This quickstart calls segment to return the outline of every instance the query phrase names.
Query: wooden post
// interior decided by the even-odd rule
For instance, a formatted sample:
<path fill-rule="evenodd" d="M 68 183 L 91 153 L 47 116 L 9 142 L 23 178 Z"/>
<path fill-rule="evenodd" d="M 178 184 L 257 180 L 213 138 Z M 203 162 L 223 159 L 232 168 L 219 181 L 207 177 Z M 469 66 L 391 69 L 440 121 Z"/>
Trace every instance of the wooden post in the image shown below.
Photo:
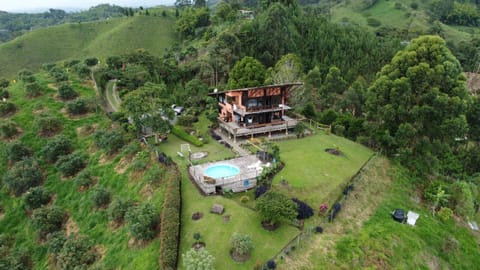
<path fill-rule="evenodd" d="M 286 133 L 285 133 L 287 137 L 288 135 L 288 121 L 285 122 L 286 126 Z"/>
<path fill-rule="evenodd" d="M 237 129 L 235 129 L 234 132 L 234 138 L 233 143 L 237 144 L 236 143 L 236 141 Z"/>

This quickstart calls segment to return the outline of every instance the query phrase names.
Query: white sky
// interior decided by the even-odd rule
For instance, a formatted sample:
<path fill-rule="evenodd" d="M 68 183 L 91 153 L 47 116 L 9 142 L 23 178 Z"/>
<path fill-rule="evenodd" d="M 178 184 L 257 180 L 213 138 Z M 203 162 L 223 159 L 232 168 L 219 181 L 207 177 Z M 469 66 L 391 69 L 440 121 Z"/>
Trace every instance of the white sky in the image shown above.
<path fill-rule="evenodd" d="M 11 12 L 21 12 L 44 11 L 50 8 L 63 9 L 65 10 L 80 9 L 84 10 L 96 5 L 104 3 L 114 4 L 125 7 L 140 7 L 138 6 L 148 7 L 160 5 L 173 5 L 176 0 L 0 0 L 0 10 Z"/>

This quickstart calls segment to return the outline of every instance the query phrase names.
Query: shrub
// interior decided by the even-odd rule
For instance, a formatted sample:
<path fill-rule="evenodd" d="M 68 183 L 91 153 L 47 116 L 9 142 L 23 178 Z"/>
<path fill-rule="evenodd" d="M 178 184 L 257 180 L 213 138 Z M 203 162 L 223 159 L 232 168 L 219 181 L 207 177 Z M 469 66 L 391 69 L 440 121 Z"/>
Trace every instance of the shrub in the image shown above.
<path fill-rule="evenodd" d="M 268 191 L 268 190 L 267 186 L 263 185 L 259 185 L 261 186 L 257 186 L 257 188 L 255 190 L 255 199 L 257 199 L 261 196 Z"/>
<path fill-rule="evenodd" d="M 402 4 L 400 2 L 396 2 L 394 5 L 394 8 L 397 9 L 402 9 Z"/>
<path fill-rule="evenodd" d="M 315 228 L 315 232 L 318 233 L 323 233 L 323 227 L 320 226 L 316 226 Z"/>
<path fill-rule="evenodd" d="M 474 205 L 472 193 L 470 187 L 467 182 L 463 181 L 459 181 L 452 184 L 450 188 L 451 190 L 453 203 L 455 212 L 460 216 L 466 218 L 471 218 L 474 213 Z"/>
<path fill-rule="evenodd" d="M 231 241 L 230 239 L 231 247 L 233 252 L 239 255 L 244 255 L 249 254 L 254 247 L 253 242 L 250 236 L 248 235 L 243 235 L 235 232 L 232 236 Z"/>
<path fill-rule="evenodd" d="M 122 223 L 124 220 L 126 212 L 133 206 L 133 202 L 128 200 L 120 199 L 122 198 L 118 198 L 114 200 L 113 200 L 110 205 L 108 209 L 108 214 L 109 220 L 118 223 Z"/>
<path fill-rule="evenodd" d="M 84 60 L 84 62 L 86 65 L 92 67 L 90 66 L 94 66 L 98 64 L 98 59 L 93 57 L 89 58 L 88 58 Z"/>
<path fill-rule="evenodd" d="M 18 127 L 15 122 L 14 122 L 10 120 L 3 120 L 1 121 L 0 122 L 0 135 L 1 137 L 6 139 L 11 138 L 18 134 Z"/>
<path fill-rule="evenodd" d="M 79 95 L 78 94 L 68 83 L 62 83 L 58 88 L 58 95 L 61 99 L 66 100 L 70 100 L 75 98 Z"/>
<path fill-rule="evenodd" d="M 109 204 L 111 199 L 111 195 L 110 192 L 103 187 L 102 186 L 98 186 L 92 191 L 91 198 L 93 202 L 96 207 L 101 207 L 105 206 Z"/>
<path fill-rule="evenodd" d="M 0 100 L 0 116 L 5 116 L 16 111 L 16 107 L 14 103 L 8 101 L 4 101 L 6 102 Z"/>
<path fill-rule="evenodd" d="M 162 212 L 161 218 L 160 249 L 160 269 L 177 269 L 178 252 L 179 246 L 180 224 L 180 214 L 181 204 L 180 185 L 181 179 L 177 169 L 175 169 L 175 173 L 169 173 L 165 180 L 166 184 L 166 189 Z"/>
<path fill-rule="evenodd" d="M 45 115 L 40 115 L 36 120 L 36 124 L 38 128 L 40 133 L 45 136 L 50 136 L 56 133 L 62 129 L 63 125 L 61 119 L 55 116 L 51 115 L 47 115 L 43 114 Z"/>
<path fill-rule="evenodd" d="M 120 149 L 125 145 L 125 140 L 122 133 L 118 131 L 115 130 L 111 131 L 107 131 L 97 130 L 94 135 L 94 139 L 96 146 L 107 151 L 110 155 L 116 152 Z"/>
<path fill-rule="evenodd" d="M 82 63 L 79 63 L 73 67 L 73 69 L 77 74 L 80 78 L 85 79 L 89 78 L 91 74 L 91 72 L 90 68 L 86 65 Z"/>
<path fill-rule="evenodd" d="M 17 141 L 9 144 L 8 143 L 7 150 L 7 159 L 12 162 L 17 162 L 25 158 L 32 156 L 33 153 L 31 149 L 23 144 L 22 142 L 18 141 Z"/>
<path fill-rule="evenodd" d="M 418 9 L 418 3 L 414 2 L 413 1 L 410 5 L 411 8 L 415 10 Z"/>
<path fill-rule="evenodd" d="M 262 196 L 257 202 L 256 207 L 261 217 L 263 222 L 271 224 L 276 224 L 282 220 L 292 220 L 296 218 L 297 212 L 296 210 L 297 208 L 294 202 L 286 196 L 280 193 L 273 191 L 269 191 Z"/>
<path fill-rule="evenodd" d="M 443 221 L 447 221 L 451 219 L 453 215 L 453 211 L 449 208 L 447 207 L 441 207 L 439 211 L 437 213 L 439 218 Z"/>
<path fill-rule="evenodd" d="M 42 148 L 41 152 L 47 162 L 52 163 L 56 162 L 61 156 L 70 154 L 72 152 L 73 148 L 71 141 L 67 138 L 63 136 L 57 136 L 57 137 L 47 142 L 47 144 Z"/>
<path fill-rule="evenodd" d="M 28 190 L 24 195 L 24 202 L 27 208 L 27 209 L 31 210 L 36 209 L 44 205 L 49 203 L 51 199 L 51 194 L 44 187 L 38 186 L 40 187 L 35 187 Z"/>
<path fill-rule="evenodd" d="M 171 132 L 175 135 L 184 140 L 191 143 L 195 146 L 199 147 L 203 145 L 203 142 L 202 142 L 195 137 L 187 133 L 185 130 L 178 126 L 173 126 Z"/>
<path fill-rule="evenodd" d="M 140 240 L 149 240 L 153 239 L 156 233 L 157 226 L 159 222 L 159 217 L 158 210 L 151 204 L 147 203 L 140 206 L 130 208 L 126 213 L 125 218 L 127 222 L 128 227 L 133 237 Z"/>
<path fill-rule="evenodd" d="M 53 69 L 55 66 L 56 68 L 56 64 L 54 63 L 46 63 L 42 65 L 42 69 L 46 70 L 44 71 L 49 71 Z"/>
<path fill-rule="evenodd" d="M 35 82 L 30 82 L 32 83 L 27 83 L 25 86 L 25 90 L 26 96 L 31 98 L 34 97 L 40 96 L 42 93 L 42 88 L 39 83 Z"/>
<path fill-rule="evenodd" d="M 10 83 L 9 80 L 8 80 L 4 78 L 0 78 L 0 88 L 5 88 L 9 87 Z"/>
<path fill-rule="evenodd" d="M 4 89 L 0 89 L 0 100 L 5 99 L 6 99 L 10 98 L 10 94 L 8 90 Z"/>
<path fill-rule="evenodd" d="M 68 155 L 62 156 L 58 159 L 55 165 L 57 169 L 57 170 L 61 172 L 63 176 L 67 177 L 72 176 L 76 174 L 80 171 L 86 167 L 86 156 L 79 152 L 75 152 L 73 153 Z"/>
<path fill-rule="evenodd" d="M 373 18 L 369 17 L 371 18 L 367 18 L 367 24 L 370 26 L 374 27 L 378 27 L 382 24 L 381 23 L 378 19 Z"/>
<path fill-rule="evenodd" d="M 240 202 L 244 204 L 245 204 L 250 200 L 248 196 L 243 196 L 240 198 Z"/>
<path fill-rule="evenodd" d="M 86 99 L 82 98 L 78 98 L 73 101 L 67 103 L 66 106 L 68 113 L 75 115 L 84 114 L 88 112 L 89 112 L 89 101 Z"/>
<path fill-rule="evenodd" d="M 80 63 L 80 60 L 76 59 L 71 59 L 73 60 L 67 60 L 63 62 L 63 66 L 67 68 L 73 67 L 74 66 Z"/>
<path fill-rule="evenodd" d="M 30 70 L 24 69 L 22 70 L 20 70 L 17 75 L 18 79 L 24 81 L 27 77 L 31 77 L 33 74 Z"/>
<path fill-rule="evenodd" d="M 270 269 L 276 269 L 276 265 L 277 266 L 275 261 L 273 260 L 269 260 L 267 263 L 267 268 Z"/>
<path fill-rule="evenodd" d="M 16 163 L 13 168 L 7 171 L 4 177 L 4 182 L 6 187 L 13 193 L 18 196 L 22 194 L 30 188 L 37 186 L 42 182 L 43 178 L 43 174 L 41 169 L 39 166 L 37 161 L 31 158 L 28 158 L 23 160 Z"/>
<path fill-rule="evenodd" d="M 62 231 L 57 231 L 47 235 L 46 240 L 46 245 L 48 248 L 49 252 L 56 254 L 60 253 L 63 247 L 65 242 L 67 239 L 65 233 Z"/>
<path fill-rule="evenodd" d="M 177 124 L 185 127 L 189 127 L 190 126 L 194 123 L 198 121 L 198 117 L 197 117 L 193 115 L 182 115 L 177 118 Z"/>
<path fill-rule="evenodd" d="M 94 182 L 94 178 L 90 170 L 87 169 L 82 171 L 76 176 L 75 181 L 76 185 L 79 187 L 86 189 L 92 186 Z"/>
<path fill-rule="evenodd" d="M 87 269 L 89 265 L 93 264 L 97 257 L 95 250 L 91 241 L 87 238 L 83 236 L 78 236 L 72 235 L 66 239 L 62 248 L 57 256 L 57 264 L 60 269 L 70 270 L 83 269 Z"/>
<path fill-rule="evenodd" d="M 296 203 L 297 207 L 297 219 L 306 219 L 314 215 L 313 210 L 309 205 L 302 201 L 297 199 L 298 198 L 292 198 L 292 201 Z"/>
<path fill-rule="evenodd" d="M 183 263 L 186 269 L 189 270 L 195 270 L 199 269 L 206 270 L 213 270 L 214 268 L 214 262 L 215 260 L 213 256 L 204 248 L 202 248 L 198 251 L 192 248 L 184 254 L 182 256 Z"/>
<path fill-rule="evenodd" d="M 58 67 L 54 67 L 49 71 L 50 75 L 54 78 L 56 82 L 61 82 L 68 81 L 68 76 L 65 72 L 65 71 Z"/>
<path fill-rule="evenodd" d="M 56 206 L 50 207 L 42 207 L 34 210 L 31 221 L 33 226 L 39 233 L 42 238 L 49 234 L 60 230 L 65 220 L 66 216 L 64 211 L 60 208 Z"/>

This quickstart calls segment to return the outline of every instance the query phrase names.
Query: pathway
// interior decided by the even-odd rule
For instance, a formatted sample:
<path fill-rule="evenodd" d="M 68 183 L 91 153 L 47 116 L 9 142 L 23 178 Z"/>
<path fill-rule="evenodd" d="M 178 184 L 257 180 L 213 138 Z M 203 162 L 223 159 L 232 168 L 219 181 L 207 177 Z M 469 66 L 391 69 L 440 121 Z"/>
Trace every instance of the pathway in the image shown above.
<path fill-rule="evenodd" d="M 118 94 L 116 83 L 116 80 L 112 80 L 108 82 L 106 91 L 106 95 L 107 101 L 109 105 L 112 109 L 115 112 L 119 111 L 121 102 L 120 98 Z"/>
<path fill-rule="evenodd" d="M 240 156 L 246 156 L 251 155 L 251 153 L 241 147 L 240 147 L 239 143 L 234 143 L 233 140 L 228 138 L 229 137 L 220 131 L 221 130 L 215 129 L 214 132 L 219 136 L 223 139 L 222 140 L 226 142 L 232 146 L 234 152 L 235 152 Z"/>

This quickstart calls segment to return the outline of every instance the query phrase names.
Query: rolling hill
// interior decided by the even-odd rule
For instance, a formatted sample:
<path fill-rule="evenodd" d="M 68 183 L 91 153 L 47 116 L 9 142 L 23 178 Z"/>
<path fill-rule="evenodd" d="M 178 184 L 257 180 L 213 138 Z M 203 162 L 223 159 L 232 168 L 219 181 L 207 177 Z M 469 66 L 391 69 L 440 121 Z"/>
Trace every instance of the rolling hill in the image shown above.
<path fill-rule="evenodd" d="M 155 55 L 161 55 L 172 43 L 174 39 L 173 27 L 174 19 L 168 17 L 146 16 L 134 16 L 87 23 L 74 23 L 39 29 L 25 34 L 14 40 L 0 45 L 0 77 L 11 77 L 24 67 L 33 70 L 40 68 L 42 64 L 69 59 L 82 59 L 88 57 L 96 57 L 101 59 L 111 55 L 120 54 L 124 52 L 142 48 Z"/>

